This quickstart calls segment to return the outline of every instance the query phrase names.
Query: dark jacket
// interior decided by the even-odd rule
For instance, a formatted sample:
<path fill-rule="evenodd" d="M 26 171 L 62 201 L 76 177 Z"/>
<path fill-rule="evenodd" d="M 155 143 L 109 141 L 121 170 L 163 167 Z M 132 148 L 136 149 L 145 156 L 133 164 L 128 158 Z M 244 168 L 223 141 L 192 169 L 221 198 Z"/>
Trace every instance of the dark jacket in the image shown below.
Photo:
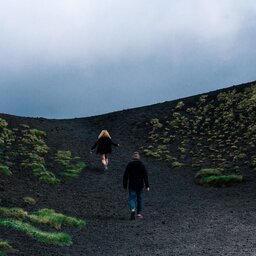
<path fill-rule="evenodd" d="M 109 138 L 107 137 L 102 137 L 98 139 L 94 145 L 93 145 L 91 149 L 93 150 L 93 149 L 97 147 L 97 149 L 96 153 L 103 154 L 110 154 L 112 151 L 112 145 L 117 146 L 119 145 L 115 143 Z"/>
<path fill-rule="evenodd" d="M 127 186 L 129 180 L 129 189 L 134 189 L 134 190 L 143 188 L 145 183 L 146 188 L 150 187 L 149 186 L 147 170 L 142 162 L 138 160 L 133 160 L 135 161 L 131 161 L 127 166 L 125 172 L 123 176 L 123 186 L 126 190 Z"/>

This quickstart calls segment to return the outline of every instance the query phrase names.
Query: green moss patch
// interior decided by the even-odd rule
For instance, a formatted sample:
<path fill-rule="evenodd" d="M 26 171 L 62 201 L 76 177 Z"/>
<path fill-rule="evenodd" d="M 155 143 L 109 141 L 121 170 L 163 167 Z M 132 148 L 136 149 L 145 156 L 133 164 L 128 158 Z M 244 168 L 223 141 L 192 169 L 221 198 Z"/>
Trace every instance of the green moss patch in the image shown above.
<path fill-rule="evenodd" d="M 36 204 L 36 200 L 34 198 L 30 197 L 24 197 L 23 200 L 24 203 L 28 205 L 35 205 Z"/>
<path fill-rule="evenodd" d="M 69 165 L 71 160 L 72 160 L 72 155 L 71 151 L 64 151 L 58 150 L 56 154 L 55 153 L 55 158 L 54 158 L 57 163 L 63 166 L 67 166 Z"/>
<path fill-rule="evenodd" d="M 57 213 L 51 209 L 42 209 L 32 214 L 30 214 L 21 208 L 8 208 L 0 207 L 0 225 L 8 228 L 17 230 L 23 232 L 29 236 L 40 242 L 44 242 L 44 243 L 65 246 L 71 245 L 72 241 L 70 235 L 65 233 L 55 232 L 51 232 L 43 231 L 32 225 L 32 224 L 44 224 L 48 226 L 59 230 L 63 225 L 70 226 L 78 228 L 82 228 L 85 226 L 85 222 L 76 218 L 64 215 L 65 214 Z"/>
<path fill-rule="evenodd" d="M 57 178 L 54 173 L 49 171 L 45 171 L 45 172 L 40 174 L 39 177 L 40 177 L 39 180 L 43 183 L 45 183 L 49 185 L 55 185 L 60 184 L 60 179 Z"/>
<path fill-rule="evenodd" d="M 49 185 L 53 185 L 60 184 L 62 178 L 78 178 L 83 170 L 86 168 L 86 164 L 80 161 L 80 158 L 72 155 L 71 151 L 63 151 L 59 150 L 55 155 L 53 164 L 49 162 L 49 157 L 46 163 L 46 154 L 48 154 L 50 150 L 45 141 L 47 136 L 46 132 L 31 127 L 25 124 L 20 124 L 18 128 L 8 129 L 8 124 L 5 120 L 0 118 L 0 175 L 8 176 L 12 174 L 11 169 L 31 170 L 38 178 L 41 183 L 45 183 Z M 48 169 L 48 166 L 53 165 L 54 164 L 53 171 Z M 56 165 L 60 165 L 59 169 Z"/>
<path fill-rule="evenodd" d="M 12 174 L 12 173 L 9 167 L 5 165 L 1 165 L 0 163 L 0 175 L 7 176 L 13 175 Z"/>
<path fill-rule="evenodd" d="M 14 253 L 17 251 L 6 241 L 4 241 L 0 239 L 0 256 L 2 255 L 6 255 L 6 253 Z"/>
<path fill-rule="evenodd" d="M 243 179 L 242 175 L 221 175 L 219 176 L 210 176 L 201 178 L 199 181 L 200 184 L 205 186 L 222 187 L 232 186 L 232 185 L 240 183 L 244 180 Z"/>
<path fill-rule="evenodd" d="M 195 177 L 196 179 L 200 179 L 204 177 L 215 176 L 221 175 L 223 173 L 223 169 L 217 168 L 204 168 L 202 169 L 196 173 Z"/>
<path fill-rule="evenodd" d="M 180 167 L 184 166 L 184 164 L 177 161 L 175 161 L 171 163 L 171 167 L 174 168 L 182 168 Z"/>
<path fill-rule="evenodd" d="M 29 220 L 32 222 L 43 224 L 46 224 L 57 229 L 60 229 L 62 225 L 72 226 L 75 227 L 82 228 L 85 226 L 85 222 L 72 217 L 67 216 L 60 213 L 56 213 L 54 210 L 50 209 L 42 209 L 36 212 L 36 213 L 29 216 Z"/>
<path fill-rule="evenodd" d="M 167 161 L 172 169 L 176 162 L 184 164 L 192 169 L 207 166 L 217 166 L 225 169 L 227 173 L 231 173 L 234 169 L 238 172 L 247 169 L 256 169 L 256 127 L 255 123 L 256 117 L 256 84 L 252 83 L 250 86 L 237 90 L 233 88 L 217 94 L 202 95 L 197 97 L 193 102 L 185 102 L 180 101 L 170 109 L 168 114 L 163 118 L 156 117 L 147 121 L 148 131 L 147 139 L 142 147 L 145 156 Z M 174 161 L 170 161 L 170 155 L 177 159 Z"/>
<path fill-rule="evenodd" d="M 196 182 L 201 185 L 211 187 L 225 187 L 234 185 L 243 181 L 243 176 L 241 175 L 236 175 L 232 174 L 230 175 L 226 175 L 224 174 L 224 170 L 220 168 L 204 168 L 202 169 L 196 173 L 195 178 Z"/>
<path fill-rule="evenodd" d="M 61 170 L 60 175 L 65 178 L 78 178 L 83 170 L 88 166 L 83 162 L 79 162 L 80 158 L 78 157 L 73 157 L 71 152 L 69 151 L 57 151 L 54 158 L 55 162 L 59 165 Z"/>
<path fill-rule="evenodd" d="M 46 132 L 36 129 L 32 129 L 29 127 L 23 126 L 23 130 L 20 131 L 18 138 L 18 145 L 19 145 L 18 149 L 21 156 L 23 156 L 20 164 L 21 168 L 25 169 L 29 169 L 33 171 L 33 172 L 39 179 L 42 183 L 46 183 L 52 185 L 59 184 L 60 180 L 56 178 L 54 173 L 46 169 L 45 165 L 45 161 L 44 156 L 48 153 L 49 149 L 45 142 Z"/>
<path fill-rule="evenodd" d="M 25 219 L 28 215 L 28 213 L 21 208 L 9 208 L 1 207 L 0 210 L 0 217 L 10 218 L 20 220 Z"/>
<path fill-rule="evenodd" d="M 71 237 L 67 234 L 63 233 L 59 233 L 49 232 L 43 231 L 35 227 L 28 223 L 23 222 L 18 220 L 8 219 L 4 219 L 0 218 L 0 225 L 8 228 L 17 230 L 23 232 L 29 236 L 37 240 L 37 241 L 49 244 L 64 246 L 68 246 L 72 244 Z"/>

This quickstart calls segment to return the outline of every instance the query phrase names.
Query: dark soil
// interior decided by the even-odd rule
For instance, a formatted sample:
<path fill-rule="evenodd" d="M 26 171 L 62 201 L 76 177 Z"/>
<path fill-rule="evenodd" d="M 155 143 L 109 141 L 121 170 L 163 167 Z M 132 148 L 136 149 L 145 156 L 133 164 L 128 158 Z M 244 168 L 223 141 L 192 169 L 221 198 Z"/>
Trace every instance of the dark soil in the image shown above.
<path fill-rule="evenodd" d="M 40 118 L 24 118 L 5 115 L 0 115 L 7 120 L 11 128 L 23 123 L 47 132 L 47 143 L 51 149 L 71 150 L 73 154 L 81 157 L 90 167 L 84 171 L 79 179 L 66 181 L 62 184 L 57 186 L 41 185 L 35 177 L 28 172 L 16 171 L 13 176 L 0 180 L 0 205 L 10 207 L 22 207 L 30 212 L 39 208 L 52 208 L 59 212 L 85 220 L 88 225 L 83 229 L 66 228 L 62 229 L 73 236 L 73 245 L 69 247 L 63 247 L 51 246 L 36 242 L 19 232 L 0 227 L 1 238 L 8 240 L 13 247 L 20 251 L 14 255 L 37 256 L 47 256 L 110 255 L 196 255 L 233 255 L 242 256 L 256 255 L 256 219 L 255 200 L 256 188 L 254 176 L 249 173 L 244 183 L 236 186 L 222 189 L 201 187 L 194 183 L 194 172 L 188 168 L 178 169 L 171 169 L 164 163 L 148 158 L 142 158 L 148 170 L 151 189 L 149 193 L 144 192 L 144 210 L 145 220 L 129 221 L 128 194 L 122 187 L 122 177 L 126 165 L 130 160 L 132 152 L 140 149 L 147 139 L 147 128 L 144 123 L 155 117 L 164 117 L 176 102 L 168 102 L 152 106 L 117 112 L 96 117 L 68 120 L 48 120 Z M 108 129 L 116 143 L 120 143 L 120 147 L 114 148 L 110 160 L 110 166 L 108 172 L 103 172 L 98 155 L 90 155 L 89 151 L 101 129 Z M 25 196 L 34 196 L 39 202 L 34 206 L 24 206 L 21 199 Z"/>

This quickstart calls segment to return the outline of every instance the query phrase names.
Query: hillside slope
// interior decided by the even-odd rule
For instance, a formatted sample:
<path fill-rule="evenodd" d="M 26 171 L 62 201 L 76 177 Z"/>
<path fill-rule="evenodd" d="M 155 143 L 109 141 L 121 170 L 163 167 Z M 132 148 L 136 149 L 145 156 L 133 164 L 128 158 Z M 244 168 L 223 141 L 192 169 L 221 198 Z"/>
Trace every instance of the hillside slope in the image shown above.
<path fill-rule="evenodd" d="M 86 227 L 82 229 L 75 229 L 64 226 L 64 230 L 73 236 L 73 246 L 57 246 L 40 243 L 20 232 L 0 226 L 0 239 L 7 240 L 18 252 L 7 255 L 62 255 L 169 255 L 256 255 L 255 225 L 251 225 L 256 221 L 254 198 L 256 190 L 254 173 L 248 165 L 241 171 L 246 178 L 244 182 L 236 186 L 223 189 L 201 187 L 194 183 L 194 172 L 189 158 L 181 168 L 171 168 L 165 158 L 156 159 L 144 156 L 143 161 L 148 169 L 151 189 L 149 193 L 144 194 L 145 201 L 144 220 L 129 221 L 129 216 L 127 194 L 122 187 L 122 177 L 126 164 L 130 161 L 131 153 L 135 150 L 141 151 L 153 143 L 150 139 L 151 126 L 145 125 L 154 119 L 169 121 L 170 114 L 181 100 L 177 100 L 140 108 L 122 111 L 94 117 L 65 120 L 49 120 L 41 118 L 30 118 L 18 117 L 2 114 L 0 116 L 7 121 L 9 129 L 16 129 L 21 123 L 43 131 L 46 135 L 45 142 L 50 149 L 49 153 L 45 157 L 48 162 L 58 150 L 71 151 L 73 156 L 79 156 L 89 167 L 84 170 L 79 178 L 67 180 L 55 185 L 42 184 L 31 171 L 13 167 L 13 175 L 7 177 L 1 176 L 0 183 L 0 207 L 20 207 L 30 212 L 45 208 L 50 208 L 63 213 L 86 221 Z M 98 156 L 89 154 L 90 147 L 95 141 L 101 129 L 108 129 L 115 142 L 120 143 L 120 147 L 113 149 L 113 153 L 110 158 L 110 167 L 107 173 L 103 172 Z M 242 92 L 247 88 L 252 88 L 253 83 L 225 89 L 220 92 L 228 93 L 232 91 Z M 187 107 L 195 106 L 202 95 L 181 99 Z M 30 195 L 38 201 L 35 205 L 24 205 L 22 198 Z M 182 138 L 176 136 L 175 147 L 170 143 L 170 150 L 175 151 L 178 145 L 182 142 Z M 207 93 L 210 99 L 216 99 L 220 91 Z M 58 171 L 52 163 L 52 171 L 58 176 Z M 175 157 L 181 155 L 176 152 Z M 159 141 L 154 143 L 159 146 Z M 239 163 L 242 170 L 243 165 Z"/>

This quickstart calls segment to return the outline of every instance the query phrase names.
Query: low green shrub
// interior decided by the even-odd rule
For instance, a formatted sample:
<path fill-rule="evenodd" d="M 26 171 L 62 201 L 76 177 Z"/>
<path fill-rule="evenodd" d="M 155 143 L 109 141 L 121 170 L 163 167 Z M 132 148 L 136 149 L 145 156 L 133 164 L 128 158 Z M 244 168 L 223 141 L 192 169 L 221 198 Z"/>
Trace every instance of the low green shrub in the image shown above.
<path fill-rule="evenodd" d="M 30 166 L 31 170 L 32 168 L 33 173 L 39 176 L 43 175 L 46 171 L 46 169 L 44 165 L 43 164 L 34 162 L 35 163 L 31 163 Z"/>
<path fill-rule="evenodd" d="M 216 175 L 221 175 L 221 174 L 223 171 L 223 169 L 217 168 L 204 168 L 202 169 L 196 173 L 195 178 L 198 179 L 205 177 Z"/>
<path fill-rule="evenodd" d="M 256 167 L 256 156 L 255 155 L 251 157 L 250 166 L 254 168 Z"/>
<path fill-rule="evenodd" d="M 71 179 L 80 177 L 79 176 L 79 172 L 78 174 L 75 170 L 69 169 L 65 171 L 60 173 L 61 176 L 66 179 Z"/>
<path fill-rule="evenodd" d="M 237 161 L 242 160 L 246 157 L 246 154 L 245 153 L 241 153 L 239 154 L 235 156 L 234 155 L 233 161 Z"/>
<path fill-rule="evenodd" d="M 35 144 L 34 149 L 37 153 L 38 154 L 44 154 L 48 153 L 49 149 L 50 148 L 46 145 L 36 145 Z"/>
<path fill-rule="evenodd" d="M 29 223 L 41 224 L 45 224 L 56 229 L 60 229 L 62 225 L 70 226 L 78 228 L 83 228 L 85 225 L 85 221 L 74 218 L 60 213 L 56 213 L 53 209 L 42 209 L 32 214 L 29 213 L 20 208 L 8 208 L 0 207 L 0 226 L 2 226 L 13 229 L 23 232 L 28 235 L 40 242 L 56 245 L 67 246 L 72 244 L 71 238 L 68 234 L 62 233 L 56 233 L 43 231 L 35 227 Z M 0 247 L 0 253 L 3 251 Z M 0 241 L 0 245 L 1 247 L 1 239 Z"/>
<path fill-rule="evenodd" d="M 44 164 L 39 162 L 34 162 L 30 163 L 26 161 L 21 164 L 22 168 L 27 169 L 31 169 L 35 175 L 39 177 L 39 180 L 43 183 L 45 183 L 51 185 L 55 185 L 60 183 L 60 180 L 56 177 L 54 173 L 46 169 Z"/>
<path fill-rule="evenodd" d="M 46 137 L 46 133 L 47 132 L 36 129 L 31 129 L 30 128 L 29 133 L 37 137 Z"/>
<path fill-rule="evenodd" d="M 26 218 L 28 215 L 28 213 L 21 208 L 9 208 L 1 207 L 0 210 L 0 216 L 2 217 L 11 218 L 19 220 Z"/>
<path fill-rule="evenodd" d="M 185 106 L 184 102 L 183 101 L 179 101 L 176 106 L 175 108 L 180 110 L 181 109 Z"/>
<path fill-rule="evenodd" d="M 40 163 L 44 164 L 45 162 L 44 156 L 40 155 L 37 154 L 39 153 L 29 152 L 27 154 L 28 159 L 26 160 L 29 161 L 31 163 Z"/>
<path fill-rule="evenodd" d="M 33 214 L 30 214 L 22 209 L 23 208 L 9 208 L 1 207 L 0 210 L 0 218 L 5 218 L 18 220 L 22 221 L 23 220 L 28 220 L 34 223 L 47 224 L 53 227 L 59 226 L 59 228 L 63 225 L 71 226 L 75 227 L 82 228 L 85 226 L 85 221 L 76 219 L 76 218 L 68 216 L 65 215 L 60 213 L 56 213 L 53 209 L 48 209 L 46 208 L 39 210 Z M 26 197 L 27 200 L 27 198 L 31 201 L 31 197 Z"/>
<path fill-rule="evenodd" d="M 3 128 L 7 127 L 8 125 L 8 123 L 6 122 L 7 121 L 1 118 L 0 119 L 0 127 Z"/>
<path fill-rule="evenodd" d="M 39 180 L 43 183 L 45 183 L 49 185 L 56 185 L 60 183 L 60 179 L 57 178 L 54 173 L 48 171 L 44 171 L 46 172 L 41 173 L 39 177 L 40 177 Z"/>
<path fill-rule="evenodd" d="M 75 218 L 64 215 L 60 213 L 56 213 L 54 210 L 50 209 L 42 209 L 31 215 L 29 215 L 29 219 L 30 221 L 35 223 L 46 224 L 56 229 L 60 229 L 62 225 L 72 226 L 75 227 L 82 228 L 85 226 L 85 222 L 83 220 L 79 220 Z"/>
<path fill-rule="evenodd" d="M 174 168 L 179 168 L 183 166 L 184 166 L 184 164 L 177 161 L 175 161 L 171 163 L 171 167 Z"/>
<path fill-rule="evenodd" d="M 19 124 L 20 127 L 26 129 L 30 129 L 30 126 L 26 124 Z"/>
<path fill-rule="evenodd" d="M 150 124 L 155 128 L 162 128 L 163 126 L 162 122 L 161 124 L 158 118 L 153 118 L 155 119 L 151 119 Z"/>
<path fill-rule="evenodd" d="M 0 256 L 3 255 L 5 255 L 7 253 L 14 253 L 17 251 L 6 241 L 4 241 L 0 239 Z"/>
<path fill-rule="evenodd" d="M 67 168 L 62 172 L 59 174 L 66 178 L 78 178 L 83 170 L 88 165 L 84 164 L 86 163 L 81 162 L 74 164 L 73 164 L 69 166 L 67 166 Z"/>
<path fill-rule="evenodd" d="M 238 91 L 234 90 L 229 90 L 222 92 L 210 97 L 206 95 L 202 95 L 196 98 L 193 102 L 189 102 L 189 107 L 181 101 L 176 102 L 176 106 L 172 106 L 168 114 L 161 119 L 155 118 L 147 122 L 149 129 L 147 139 L 144 146 L 144 155 L 151 157 L 155 157 L 155 153 L 158 152 L 157 159 L 167 160 L 165 150 L 157 151 L 151 149 L 156 149 L 163 145 L 167 146 L 167 149 L 171 155 L 175 155 L 179 160 L 189 165 L 200 162 L 203 167 L 209 162 L 216 166 L 231 169 L 234 165 L 239 166 L 241 171 L 241 166 L 256 168 L 256 161 L 251 157 L 256 151 L 256 138 L 255 134 L 256 128 L 255 122 L 256 112 L 256 85 L 252 84 L 246 88 Z M 198 156 L 195 162 L 191 151 L 197 152 Z M 181 141 L 187 141 L 182 145 Z M 148 149 L 148 145 L 154 146 Z M 214 154 L 213 158 L 208 156 Z M 180 155 L 184 155 L 184 160 Z"/>
<path fill-rule="evenodd" d="M 182 147 L 178 147 L 178 149 L 182 154 L 186 153 L 187 149 Z"/>
<path fill-rule="evenodd" d="M 200 184 L 206 186 L 221 187 L 225 187 L 230 186 L 235 184 L 240 183 L 243 181 L 243 176 L 241 175 L 222 175 L 218 176 L 210 176 L 201 178 L 199 181 Z"/>
<path fill-rule="evenodd" d="M 162 141 L 165 145 L 166 144 L 170 143 L 171 139 L 172 138 L 163 138 Z"/>
<path fill-rule="evenodd" d="M 64 151 L 58 150 L 56 154 L 55 153 L 55 158 L 54 158 L 56 162 L 64 166 L 70 165 L 69 164 L 72 159 L 72 155 L 71 151 Z"/>
<path fill-rule="evenodd" d="M 152 150 L 148 149 L 144 149 L 144 151 L 143 151 L 145 155 L 145 156 L 149 157 L 154 155 L 154 152 Z"/>
<path fill-rule="evenodd" d="M 37 228 L 36 228 L 30 224 L 22 222 L 22 221 L 10 219 L 6 219 L 0 218 L 0 225 L 9 228 L 17 230 L 26 233 L 26 234 L 40 242 L 42 242 L 48 244 L 64 246 L 68 246 L 72 244 L 71 238 L 68 234 L 64 233 L 57 233 L 42 231 Z"/>
<path fill-rule="evenodd" d="M 13 175 L 12 174 L 12 173 L 9 167 L 5 165 L 1 165 L 0 163 L 0 175 L 7 176 Z"/>
<path fill-rule="evenodd" d="M 65 178 L 76 178 L 80 175 L 84 168 L 88 167 L 87 166 L 85 163 L 81 162 L 76 162 L 80 160 L 80 157 L 73 157 L 71 152 L 69 151 L 60 151 L 59 149 L 55 155 L 54 160 L 60 165 L 62 170 L 60 173 L 61 176 Z"/>
<path fill-rule="evenodd" d="M 34 198 L 30 197 L 24 197 L 23 200 L 24 203 L 28 205 L 35 205 L 36 204 L 36 200 Z"/>

